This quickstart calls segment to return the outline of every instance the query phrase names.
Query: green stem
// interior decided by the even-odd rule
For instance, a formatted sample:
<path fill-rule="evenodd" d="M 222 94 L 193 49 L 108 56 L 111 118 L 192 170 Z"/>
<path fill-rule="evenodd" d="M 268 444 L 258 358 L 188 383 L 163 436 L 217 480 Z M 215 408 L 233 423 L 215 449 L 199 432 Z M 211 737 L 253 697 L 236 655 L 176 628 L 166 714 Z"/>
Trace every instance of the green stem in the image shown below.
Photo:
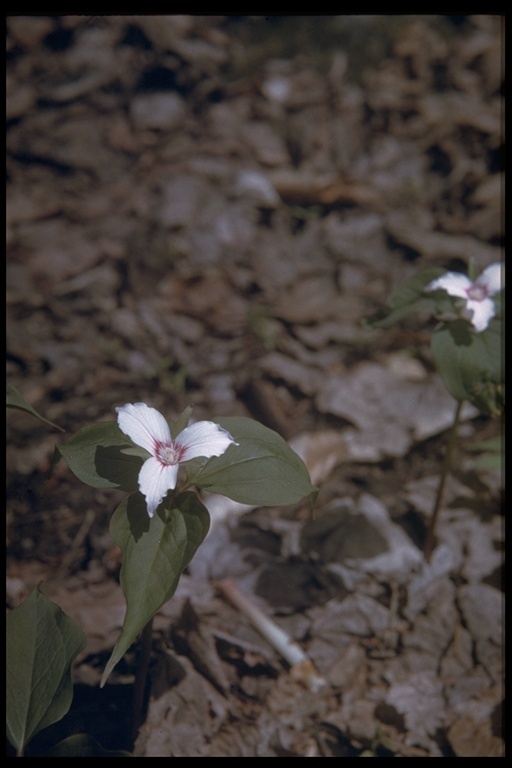
<path fill-rule="evenodd" d="M 424 556 L 427 562 L 430 562 L 433 549 L 435 531 L 443 497 L 446 481 L 451 468 L 453 453 L 456 442 L 458 429 L 462 407 L 464 401 L 458 401 L 453 422 L 449 434 L 447 447 L 442 466 L 440 478 L 433 509 L 429 523 L 424 546 Z"/>
<path fill-rule="evenodd" d="M 138 734 L 138 732 L 144 721 L 145 713 L 146 694 L 148 685 L 148 672 L 151 653 L 151 646 L 153 619 L 151 619 L 142 631 L 140 639 L 140 656 L 134 683 L 133 713 L 132 726 L 132 735 L 134 742 Z"/>

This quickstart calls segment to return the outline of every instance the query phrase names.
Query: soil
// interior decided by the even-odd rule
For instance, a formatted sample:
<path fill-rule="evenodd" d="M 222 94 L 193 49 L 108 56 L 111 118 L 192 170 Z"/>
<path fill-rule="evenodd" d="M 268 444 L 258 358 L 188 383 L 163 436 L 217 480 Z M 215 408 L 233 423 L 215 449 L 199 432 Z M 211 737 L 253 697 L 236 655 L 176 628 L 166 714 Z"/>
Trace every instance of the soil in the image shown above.
<path fill-rule="evenodd" d="M 137 756 L 503 756 L 503 514 L 501 473 L 478 462 L 477 443 L 500 433 L 501 423 L 468 406 L 463 412 L 453 470 L 448 479 L 432 557 L 427 563 L 422 552 L 455 405 L 436 375 L 429 349 L 432 318 L 411 316 L 390 330 L 373 330 L 365 324 L 406 276 L 429 267 L 479 270 L 502 258 L 503 18 L 498 15 L 460 16 L 7 16 L 7 379 L 39 413 L 65 430 L 64 435 L 20 411 L 7 410 L 7 607 L 16 607 L 37 584 L 85 630 L 89 644 L 73 666 L 74 700 L 68 716 L 33 739 L 26 753 L 39 756 L 67 735 L 87 732 L 106 750 L 127 750 Z M 124 494 L 82 486 L 62 461 L 53 465 L 54 449 L 86 424 L 114 419 L 116 405 L 144 401 L 173 418 L 192 403 L 194 419 L 241 415 L 256 419 L 281 434 L 304 459 L 319 493 L 313 516 L 306 502 L 288 508 L 251 509 L 219 497 L 204 497 L 212 517 L 212 530 L 181 580 L 177 593 L 155 618 L 150 690 L 144 723 L 134 736 L 131 725 L 132 690 L 139 649 L 135 644 L 101 690 L 98 683 L 121 627 L 124 605 L 119 583 L 120 554 L 109 535 L 109 519 Z M 232 581 L 304 650 L 317 676 L 290 666 L 226 596 L 222 586 Z"/>

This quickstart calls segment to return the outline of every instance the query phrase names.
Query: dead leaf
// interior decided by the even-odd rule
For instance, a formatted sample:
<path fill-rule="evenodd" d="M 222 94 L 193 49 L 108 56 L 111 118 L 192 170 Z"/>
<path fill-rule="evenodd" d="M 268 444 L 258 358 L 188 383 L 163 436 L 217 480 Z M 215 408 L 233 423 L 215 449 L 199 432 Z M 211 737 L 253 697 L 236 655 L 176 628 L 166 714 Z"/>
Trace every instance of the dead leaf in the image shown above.
<path fill-rule="evenodd" d="M 354 459 L 370 461 L 389 456 L 400 456 L 406 452 L 414 439 L 423 440 L 448 428 L 454 419 L 455 402 L 437 377 L 420 381 L 411 381 L 396 375 L 393 370 L 375 363 L 362 363 L 347 373 L 341 375 L 336 373 L 327 375 L 321 383 L 315 400 L 320 411 L 342 417 L 358 427 L 358 433 L 346 433 L 350 454 Z M 476 410 L 470 405 L 463 414 L 466 419 L 476 414 Z"/>
<path fill-rule="evenodd" d="M 282 298 L 274 310 L 276 316 L 290 322 L 307 323 L 325 319 L 335 313 L 336 306 L 341 299 L 333 277 L 321 275 L 302 279 L 293 286 Z"/>
<path fill-rule="evenodd" d="M 203 748 L 227 721 L 229 716 L 229 707 L 224 697 L 200 674 L 195 670 L 191 662 L 185 657 L 179 657 L 178 661 L 183 670 L 182 679 L 177 683 L 150 700 L 147 718 L 139 733 L 134 752 L 136 756 L 153 757 L 192 757 L 201 755 Z"/>
<path fill-rule="evenodd" d="M 456 757 L 482 757 L 486 758 L 497 757 L 505 757 L 504 744 L 502 739 L 493 734 L 488 720 L 483 721 L 479 721 L 467 714 L 456 720 L 450 727 L 447 734 L 447 738 L 454 752 Z"/>
<path fill-rule="evenodd" d="M 390 688 L 386 697 L 386 703 L 395 708 L 398 713 L 403 716 L 407 732 L 404 739 L 407 744 L 424 746 L 434 750 L 434 754 L 440 754 L 434 740 L 438 730 L 442 725 L 445 715 L 445 704 L 442 691 L 442 684 L 434 671 L 425 670 L 412 673 L 405 681 L 394 683 Z"/>
<path fill-rule="evenodd" d="M 318 486 L 327 479 L 335 467 L 348 459 L 348 451 L 342 433 L 337 430 L 324 430 L 316 432 L 300 434 L 290 440 L 290 446 L 302 459 L 307 467 L 313 484 Z"/>
<path fill-rule="evenodd" d="M 479 270 L 484 268 L 491 263 L 502 260 L 502 252 L 500 248 L 488 244 L 468 235 L 451 235 L 438 231 L 428 230 L 418 225 L 417 218 L 409 212 L 399 211 L 391 211 L 386 218 L 386 228 L 389 234 L 395 239 L 397 243 L 402 244 L 420 254 L 434 264 L 443 264 L 447 260 L 459 258 L 465 263 L 472 261 Z"/>

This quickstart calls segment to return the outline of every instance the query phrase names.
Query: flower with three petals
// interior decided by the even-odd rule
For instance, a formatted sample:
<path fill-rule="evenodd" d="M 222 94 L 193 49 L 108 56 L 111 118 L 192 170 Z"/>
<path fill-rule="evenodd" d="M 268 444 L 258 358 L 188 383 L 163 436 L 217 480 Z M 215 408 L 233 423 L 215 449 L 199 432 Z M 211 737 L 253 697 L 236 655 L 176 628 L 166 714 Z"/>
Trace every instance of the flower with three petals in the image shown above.
<path fill-rule="evenodd" d="M 140 492 L 146 497 L 148 517 L 153 517 L 155 510 L 168 492 L 176 487 L 179 464 L 188 460 L 201 457 L 208 458 L 222 455 L 231 444 L 236 444 L 232 436 L 216 423 L 209 421 L 200 421 L 192 424 L 182 430 L 176 438 L 172 439 L 168 423 L 160 412 L 144 403 L 134 403 L 116 408 L 119 428 L 125 434 L 137 445 L 148 451 L 151 455 L 144 463 L 140 471 L 138 479 Z"/>
<path fill-rule="evenodd" d="M 495 263 L 486 268 L 474 282 L 467 276 L 460 273 L 448 272 L 430 282 L 426 287 L 426 291 L 445 290 L 449 295 L 465 299 L 464 313 L 470 320 L 476 332 L 481 332 L 485 330 L 496 313 L 496 304 L 490 297 L 496 294 L 501 290 L 504 267 L 499 263 Z"/>

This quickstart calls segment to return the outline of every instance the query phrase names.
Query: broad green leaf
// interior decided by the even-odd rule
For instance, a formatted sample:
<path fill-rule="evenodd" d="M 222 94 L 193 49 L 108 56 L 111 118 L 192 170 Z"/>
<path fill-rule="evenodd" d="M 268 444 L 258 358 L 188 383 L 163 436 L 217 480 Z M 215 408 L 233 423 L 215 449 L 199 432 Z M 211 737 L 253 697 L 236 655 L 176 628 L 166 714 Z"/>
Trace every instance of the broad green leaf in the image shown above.
<path fill-rule="evenodd" d="M 47 419 L 38 413 L 25 399 L 17 389 L 8 383 L 7 382 L 6 391 L 6 406 L 12 408 L 24 411 L 30 414 L 46 424 L 60 431 L 65 432 L 62 428 Z"/>
<path fill-rule="evenodd" d="M 207 510 L 194 493 L 186 492 L 176 496 L 170 495 L 158 508 L 153 518 L 149 518 L 144 497 L 139 493 L 134 494 L 123 501 L 114 514 L 110 527 L 111 535 L 122 551 L 122 562 L 120 581 L 127 603 L 127 608 L 123 628 L 104 672 L 101 685 L 105 683 L 112 670 L 142 630 L 155 614 L 174 594 L 182 573 L 208 532 L 210 519 Z"/>
<path fill-rule="evenodd" d="M 69 757 L 112 757 L 116 756 L 129 757 L 135 756 L 126 750 L 105 750 L 90 734 L 74 734 L 61 741 L 45 753 L 42 757 L 56 757 L 60 756 Z"/>
<path fill-rule="evenodd" d="M 498 436 L 467 446 L 469 450 L 482 452 L 482 455 L 477 458 L 474 465 L 477 469 L 486 470 L 500 470 L 504 468 L 504 452 L 503 448 L 504 440 L 503 434 Z"/>
<path fill-rule="evenodd" d="M 418 272 L 405 280 L 394 290 L 389 298 L 386 308 L 372 316 L 365 322 L 373 328 L 388 328 L 396 323 L 412 312 L 425 312 L 436 313 L 443 309 L 449 311 L 453 306 L 452 300 L 445 291 L 441 292 L 446 299 L 446 307 L 442 306 L 444 297 L 437 290 L 435 293 L 425 292 L 425 288 L 431 281 L 446 271 L 439 268 L 432 268 L 421 272 Z"/>
<path fill-rule="evenodd" d="M 500 320 L 492 320 L 487 329 L 480 333 L 473 332 L 468 321 L 460 320 L 440 325 L 433 333 L 431 343 L 433 356 L 438 372 L 451 395 L 457 400 L 467 400 L 482 411 L 494 416 L 500 415 L 503 407 L 504 391 L 502 361 L 503 356 L 501 326 Z"/>
<path fill-rule="evenodd" d="M 77 478 L 88 485 L 98 488 L 115 488 L 130 492 L 135 491 L 138 486 L 138 475 L 144 459 L 150 455 L 143 449 L 136 447 L 120 430 L 116 422 L 103 422 L 82 428 L 65 444 L 57 448 Z"/>
<path fill-rule="evenodd" d="M 188 478 L 189 482 L 209 492 L 224 495 L 238 502 L 259 506 L 276 506 L 293 504 L 307 496 L 313 497 L 316 493 L 316 489 L 311 483 L 308 471 L 304 463 L 280 435 L 252 419 L 235 417 L 225 417 L 214 420 L 231 434 L 238 445 L 231 445 L 222 456 L 212 458 L 198 468 L 191 465 Z"/>
<path fill-rule="evenodd" d="M 7 737 L 20 755 L 29 740 L 42 729 L 60 720 L 69 710 L 73 692 L 70 671 L 72 662 L 86 644 L 85 634 L 63 611 L 36 588 L 21 605 L 6 615 L 7 682 Z"/>

